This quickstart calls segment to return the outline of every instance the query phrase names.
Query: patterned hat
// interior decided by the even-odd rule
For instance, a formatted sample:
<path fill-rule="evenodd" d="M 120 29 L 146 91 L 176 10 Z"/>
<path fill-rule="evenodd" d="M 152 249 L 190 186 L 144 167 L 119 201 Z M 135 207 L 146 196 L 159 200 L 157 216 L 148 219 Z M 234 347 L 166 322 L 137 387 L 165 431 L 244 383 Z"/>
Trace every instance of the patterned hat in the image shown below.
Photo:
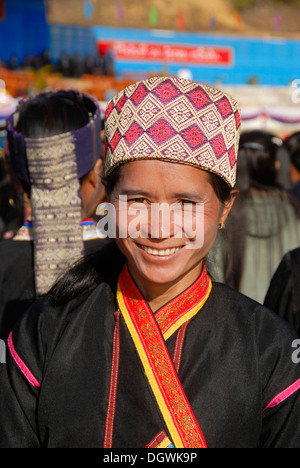
<path fill-rule="evenodd" d="M 236 163 L 239 138 L 240 114 L 237 103 L 232 97 L 217 89 L 184 79 L 165 77 L 154 77 L 130 86 L 114 97 L 108 104 L 106 111 L 106 175 L 110 174 L 117 166 L 127 162 L 142 159 L 157 159 L 192 165 L 217 174 L 233 188 L 236 178 Z"/>

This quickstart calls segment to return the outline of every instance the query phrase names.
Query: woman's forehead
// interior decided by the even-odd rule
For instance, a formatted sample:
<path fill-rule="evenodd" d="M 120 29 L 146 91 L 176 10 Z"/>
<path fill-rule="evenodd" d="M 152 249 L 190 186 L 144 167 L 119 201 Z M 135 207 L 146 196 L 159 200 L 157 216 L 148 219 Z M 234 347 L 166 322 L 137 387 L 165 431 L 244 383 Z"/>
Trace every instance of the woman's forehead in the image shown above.
<path fill-rule="evenodd" d="M 157 160 L 145 160 L 133 161 L 125 164 L 120 167 L 120 186 L 130 189 L 142 188 L 155 189 L 160 188 L 165 190 L 169 189 L 173 191 L 178 190 L 193 188 L 197 190 L 202 184 L 206 184 L 210 182 L 210 176 L 208 172 L 199 168 L 183 164 Z"/>

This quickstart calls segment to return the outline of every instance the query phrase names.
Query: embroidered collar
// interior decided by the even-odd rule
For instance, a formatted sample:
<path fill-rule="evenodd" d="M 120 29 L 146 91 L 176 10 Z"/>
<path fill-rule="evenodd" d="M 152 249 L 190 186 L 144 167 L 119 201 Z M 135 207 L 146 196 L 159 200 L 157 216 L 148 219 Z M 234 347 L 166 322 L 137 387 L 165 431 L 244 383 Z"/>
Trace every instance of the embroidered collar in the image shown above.
<path fill-rule="evenodd" d="M 206 448 L 206 443 L 200 427 L 185 394 L 170 356 L 165 344 L 166 339 L 185 322 L 198 313 L 209 296 L 211 289 L 211 282 L 204 267 L 200 277 L 188 288 L 181 294 L 164 306 L 154 315 L 129 273 L 126 264 L 119 277 L 117 293 L 119 308 L 143 365 L 144 371 L 169 432 L 171 444 L 176 448 Z"/>
<path fill-rule="evenodd" d="M 159 309 L 154 315 L 156 320 L 165 340 L 166 340 L 184 323 L 198 313 L 205 303 L 209 296 L 212 286 L 211 281 L 206 271 L 204 264 L 201 274 L 195 282 L 184 291 Z M 132 278 L 126 265 L 120 275 L 119 279 L 120 289 L 128 304 L 133 307 L 135 312 L 139 309 L 149 308 L 148 304 Z"/>
<path fill-rule="evenodd" d="M 97 234 L 95 221 L 91 217 L 82 221 L 81 226 L 82 224 L 82 229 L 83 241 L 86 241 L 100 238 Z M 32 222 L 33 221 L 27 220 L 22 227 L 18 230 L 16 234 L 13 238 L 13 240 L 18 241 L 34 241 L 33 235 Z"/>

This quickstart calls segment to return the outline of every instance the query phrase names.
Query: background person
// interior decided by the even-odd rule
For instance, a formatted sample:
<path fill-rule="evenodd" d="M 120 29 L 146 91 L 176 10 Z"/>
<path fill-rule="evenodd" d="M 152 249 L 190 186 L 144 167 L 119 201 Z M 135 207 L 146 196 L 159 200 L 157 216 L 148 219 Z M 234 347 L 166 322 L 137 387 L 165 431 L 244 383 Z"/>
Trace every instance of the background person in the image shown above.
<path fill-rule="evenodd" d="M 100 240 L 96 234 L 93 216 L 97 206 L 105 197 L 105 191 L 99 175 L 102 165 L 102 156 L 100 132 L 100 115 L 98 104 L 88 96 L 72 90 L 62 90 L 54 92 L 47 92 L 22 102 L 13 115 L 7 120 L 8 160 L 12 171 L 21 183 L 30 203 L 27 213 L 32 213 L 32 218 L 25 219 L 25 223 L 12 239 L 0 243 L 0 337 L 6 338 L 14 322 L 36 297 L 45 294 L 61 274 L 78 258 L 88 251 L 98 248 Z"/>
<path fill-rule="evenodd" d="M 271 280 L 264 302 L 264 305 L 276 313 L 291 324 L 300 336 L 300 303 L 299 299 L 300 271 L 300 248 L 297 248 L 286 253 L 283 257 Z"/>
<path fill-rule="evenodd" d="M 279 162 L 277 156 L 279 150 L 278 139 L 271 134 L 260 131 L 252 131 L 241 134 L 239 150 L 239 162 L 237 172 L 237 186 L 239 190 L 239 195 L 230 216 L 225 229 L 215 248 L 214 254 L 211 253 L 209 268 L 216 278 L 259 302 L 263 303 L 270 281 L 284 254 L 291 249 L 300 246 L 300 216 L 299 208 L 293 197 L 278 183 Z"/>
<path fill-rule="evenodd" d="M 288 152 L 290 164 L 289 166 L 289 170 L 291 186 L 289 188 L 290 193 L 296 198 L 300 204 L 300 132 L 295 132 L 287 138 L 284 143 L 285 148 Z"/>

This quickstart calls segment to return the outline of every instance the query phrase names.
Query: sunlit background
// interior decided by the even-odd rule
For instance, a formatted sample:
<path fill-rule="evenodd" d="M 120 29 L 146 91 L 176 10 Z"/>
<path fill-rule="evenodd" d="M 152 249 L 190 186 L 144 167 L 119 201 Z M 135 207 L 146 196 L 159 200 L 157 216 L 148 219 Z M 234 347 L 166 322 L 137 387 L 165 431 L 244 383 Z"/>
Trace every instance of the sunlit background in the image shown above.
<path fill-rule="evenodd" d="M 103 112 L 108 100 L 126 85 L 147 77 L 157 75 L 167 75 L 180 76 L 215 85 L 229 92 L 239 101 L 242 112 L 242 129 L 262 127 L 283 137 L 300 128 L 300 1 L 295 0 L 163 0 L 0 0 L 0 123 L 12 111 L 18 99 L 41 92 L 45 89 L 74 88 L 87 92 L 97 98 Z"/>

